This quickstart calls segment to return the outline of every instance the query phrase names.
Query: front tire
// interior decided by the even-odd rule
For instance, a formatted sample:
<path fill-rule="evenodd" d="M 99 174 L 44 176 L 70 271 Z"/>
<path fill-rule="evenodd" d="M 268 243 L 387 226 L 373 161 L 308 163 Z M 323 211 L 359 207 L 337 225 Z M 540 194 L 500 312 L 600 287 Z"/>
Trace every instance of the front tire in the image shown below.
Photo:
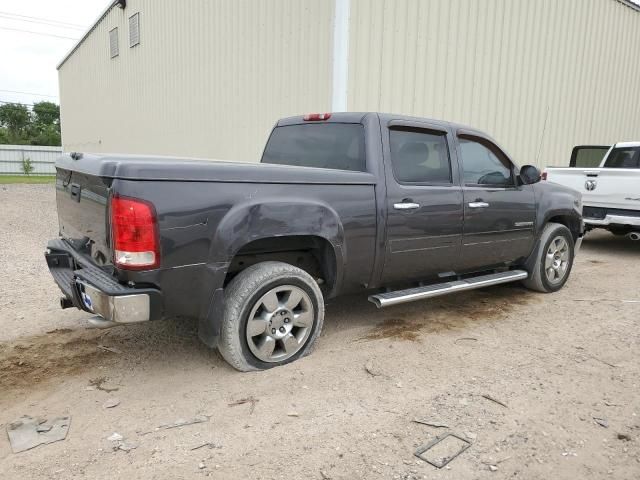
<path fill-rule="evenodd" d="M 321 331 L 324 317 L 324 302 L 322 294 L 315 280 L 306 272 L 294 266 L 279 262 L 264 262 L 249 267 L 238 274 L 225 289 L 225 306 L 218 348 L 225 360 L 236 369 L 242 371 L 264 370 L 289 363 L 309 353 Z"/>
<path fill-rule="evenodd" d="M 574 240 L 570 231 L 565 225 L 554 223 L 548 223 L 543 230 L 540 240 L 540 247 L 536 254 L 537 258 L 527 280 L 523 281 L 524 286 L 532 290 L 544 293 L 556 292 L 562 288 L 568 279 L 571 271 L 574 259 Z"/>

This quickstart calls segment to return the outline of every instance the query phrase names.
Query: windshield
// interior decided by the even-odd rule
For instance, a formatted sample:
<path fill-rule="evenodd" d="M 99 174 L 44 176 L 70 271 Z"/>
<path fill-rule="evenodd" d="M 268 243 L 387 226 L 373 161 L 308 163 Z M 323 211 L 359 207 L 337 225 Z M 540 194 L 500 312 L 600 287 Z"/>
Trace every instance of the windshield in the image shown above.
<path fill-rule="evenodd" d="M 314 123 L 278 127 L 274 129 L 267 143 L 262 159 L 263 163 L 358 171 L 366 171 L 364 132 L 364 127 L 360 124 L 325 123 L 321 124 Z"/>
<path fill-rule="evenodd" d="M 608 156 L 603 168 L 622 168 L 635 169 L 640 168 L 640 146 L 636 147 L 625 147 L 613 148 Z"/>

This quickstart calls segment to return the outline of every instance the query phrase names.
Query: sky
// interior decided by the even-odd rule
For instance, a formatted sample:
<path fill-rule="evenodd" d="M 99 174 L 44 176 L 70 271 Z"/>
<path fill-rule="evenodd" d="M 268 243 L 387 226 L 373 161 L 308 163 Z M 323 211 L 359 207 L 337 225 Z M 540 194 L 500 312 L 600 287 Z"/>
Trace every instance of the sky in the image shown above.
<path fill-rule="evenodd" d="M 16 102 L 30 104 L 34 102 L 46 100 L 58 103 L 58 80 L 56 66 L 112 1 L 109 0 L 0 0 L 0 102 Z M 42 34 L 30 33 L 15 30 L 25 30 Z"/>

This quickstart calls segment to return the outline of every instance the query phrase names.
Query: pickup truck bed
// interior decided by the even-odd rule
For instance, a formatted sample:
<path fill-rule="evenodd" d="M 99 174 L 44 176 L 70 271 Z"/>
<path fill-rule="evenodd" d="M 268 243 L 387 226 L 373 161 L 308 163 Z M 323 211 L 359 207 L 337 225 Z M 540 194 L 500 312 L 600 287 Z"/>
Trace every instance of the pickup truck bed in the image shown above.
<path fill-rule="evenodd" d="M 379 306 L 520 279 L 538 291 L 556 291 L 566 282 L 582 233 L 580 198 L 572 190 L 539 181 L 539 172 L 533 167 L 518 168 L 491 138 L 481 132 L 447 122 L 377 113 L 349 113 L 280 119 L 267 143 L 261 164 L 203 161 L 198 159 L 80 154 L 63 155 L 57 162 L 56 195 L 61 236 L 48 244 L 47 262 L 63 293 L 62 307 L 74 306 L 101 316 L 105 325 L 173 317 L 198 318 L 200 336 L 209 346 L 218 346 L 227 360 L 239 370 L 267 368 L 291 361 L 308 352 L 322 325 L 324 299 L 348 293 L 368 291 Z"/>

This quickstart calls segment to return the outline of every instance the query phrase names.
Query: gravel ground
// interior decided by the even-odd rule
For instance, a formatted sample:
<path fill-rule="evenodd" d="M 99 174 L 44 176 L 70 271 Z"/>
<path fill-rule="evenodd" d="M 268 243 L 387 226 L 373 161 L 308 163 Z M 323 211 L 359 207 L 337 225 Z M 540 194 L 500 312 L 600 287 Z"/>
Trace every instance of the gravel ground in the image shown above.
<path fill-rule="evenodd" d="M 640 245 L 602 232 L 588 235 L 567 287 L 553 295 L 534 294 L 516 285 L 492 288 L 378 311 L 361 296 L 339 299 L 328 306 L 324 332 L 313 355 L 287 366 L 265 372 L 238 374 L 198 341 L 194 323 L 166 321 L 100 331 L 87 329 L 85 313 L 57 308 L 58 291 L 48 274 L 42 255 L 46 241 L 57 233 L 52 185 L 0 185 L 0 379 L 0 429 L 25 414 L 37 417 L 72 416 L 67 440 L 13 455 L 5 435 L 0 436 L 0 470 L 3 478 L 188 479 L 207 477 L 222 479 L 478 479 L 493 478 L 558 479 L 595 478 L 640 479 L 640 381 L 639 316 Z M 472 446 L 440 471 L 412 455 L 416 448 L 449 431 L 468 439 Z M 107 438 L 116 431 L 137 448 L 125 452 Z M 157 428 L 182 419 L 186 420 L 202 415 L 206 422 L 176 428 Z M 440 428 L 412 422 L 416 418 L 447 425 Z M 114 408 L 104 408 L 105 401 L 116 398 L 121 402 Z"/>

